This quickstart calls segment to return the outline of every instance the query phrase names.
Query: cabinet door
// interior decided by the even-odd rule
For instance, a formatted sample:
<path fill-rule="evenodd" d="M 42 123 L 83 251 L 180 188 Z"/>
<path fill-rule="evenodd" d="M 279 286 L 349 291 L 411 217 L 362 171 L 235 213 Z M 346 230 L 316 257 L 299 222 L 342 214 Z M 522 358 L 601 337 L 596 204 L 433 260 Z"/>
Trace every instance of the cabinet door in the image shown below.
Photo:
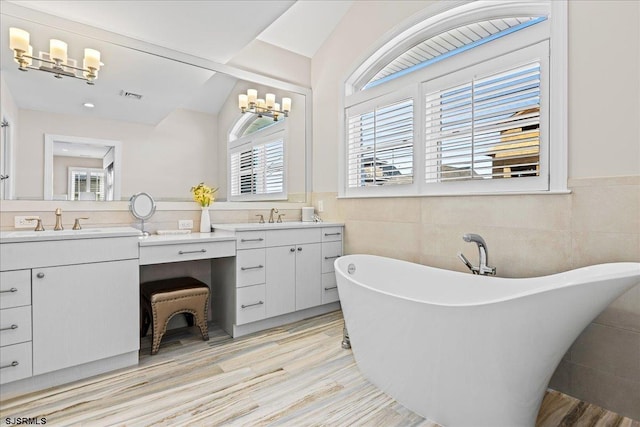
<path fill-rule="evenodd" d="M 295 278 L 296 283 L 295 290 L 295 309 L 299 310 L 320 305 L 322 304 L 321 281 L 321 243 L 312 244 L 297 245 L 296 250 L 296 255 Z"/>
<path fill-rule="evenodd" d="M 33 269 L 32 286 L 33 344 L 33 374 L 36 375 L 138 350 L 139 346 L 139 268 L 137 260 L 130 260 Z"/>
<path fill-rule="evenodd" d="M 282 246 L 280 247 L 270 247 L 266 249 L 266 316 L 271 317 L 295 311 L 296 309 L 296 287 L 295 283 L 296 277 L 296 246 Z"/>

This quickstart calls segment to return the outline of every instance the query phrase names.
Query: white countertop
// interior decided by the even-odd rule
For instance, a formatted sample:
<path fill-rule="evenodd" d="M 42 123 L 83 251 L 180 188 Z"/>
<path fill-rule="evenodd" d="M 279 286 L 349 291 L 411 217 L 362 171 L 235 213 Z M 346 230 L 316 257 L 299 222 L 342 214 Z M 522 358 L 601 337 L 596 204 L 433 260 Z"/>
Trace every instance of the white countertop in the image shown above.
<path fill-rule="evenodd" d="M 139 246 L 155 246 L 177 244 L 206 242 L 225 241 L 235 241 L 236 237 L 232 231 L 226 230 L 216 230 L 215 232 L 207 233 L 201 233 L 177 234 L 173 235 L 169 234 L 163 235 L 152 235 L 140 237 Z"/>
<path fill-rule="evenodd" d="M 19 231 L 6 231 L 0 232 L 0 243 L 17 243 L 32 242 L 79 239 L 102 238 L 141 236 L 141 231 L 132 227 L 101 227 L 99 228 L 84 228 L 80 230 L 56 230 L 35 231 L 31 230 Z"/>
<path fill-rule="evenodd" d="M 245 231 L 268 230 L 293 229 L 308 228 L 314 228 L 331 227 L 344 226 L 344 223 L 324 222 L 301 222 L 289 221 L 291 222 L 273 223 L 242 223 L 220 224 L 212 224 L 213 229 L 217 231 L 222 231 L 226 230 L 233 231 Z"/>

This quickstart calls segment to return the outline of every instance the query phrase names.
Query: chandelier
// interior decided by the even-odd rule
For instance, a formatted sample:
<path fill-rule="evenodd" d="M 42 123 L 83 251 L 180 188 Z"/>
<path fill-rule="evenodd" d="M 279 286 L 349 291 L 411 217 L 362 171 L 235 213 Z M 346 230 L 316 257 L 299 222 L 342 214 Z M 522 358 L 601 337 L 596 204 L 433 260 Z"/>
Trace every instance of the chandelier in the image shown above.
<path fill-rule="evenodd" d="M 280 104 L 275 102 L 275 95 L 271 93 L 267 93 L 264 100 L 258 98 L 257 90 L 253 89 L 248 89 L 246 94 L 239 94 L 239 107 L 242 113 L 248 112 L 258 115 L 260 118 L 264 116 L 273 118 L 274 121 L 278 121 L 278 117 L 281 115 L 288 118 L 288 114 L 291 110 L 291 98 L 282 98 L 282 109 Z"/>
<path fill-rule="evenodd" d="M 94 85 L 95 81 L 98 77 L 98 72 L 103 64 L 100 61 L 100 52 L 94 49 L 85 48 L 82 68 L 76 66 L 76 61 L 67 57 L 67 43 L 60 40 L 51 39 L 49 53 L 41 52 L 39 57 L 33 57 L 33 49 L 30 43 L 30 36 L 27 31 L 17 28 L 12 27 L 10 30 L 10 47 L 14 53 L 14 59 L 19 65 L 19 71 L 37 70 L 52 73 L 56 78 L 69 77 L 85 80 L 87 84 Z M 33 65 L 33 61 L 38 61 L 41 65 L 37 67 Z"/>

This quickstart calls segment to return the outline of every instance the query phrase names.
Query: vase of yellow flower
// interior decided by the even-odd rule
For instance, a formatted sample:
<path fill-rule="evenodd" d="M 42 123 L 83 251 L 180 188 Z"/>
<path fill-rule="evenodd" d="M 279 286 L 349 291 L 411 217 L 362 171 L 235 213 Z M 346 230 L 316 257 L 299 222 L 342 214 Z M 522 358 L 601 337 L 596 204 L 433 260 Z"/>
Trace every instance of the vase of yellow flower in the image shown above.
<path fill-rule="evenodd" d="M 218 190 L 218 188 L 212 188 L 202 182 L 195 186 L 190 190 L 193 195 L 193 200 L 199 204 L 202 210 L 201 213 L 200 232 L 210 232 L 211 223 L 210 219 L 209 208 L 210 204 L 215 200 L 214 195 Z"/>

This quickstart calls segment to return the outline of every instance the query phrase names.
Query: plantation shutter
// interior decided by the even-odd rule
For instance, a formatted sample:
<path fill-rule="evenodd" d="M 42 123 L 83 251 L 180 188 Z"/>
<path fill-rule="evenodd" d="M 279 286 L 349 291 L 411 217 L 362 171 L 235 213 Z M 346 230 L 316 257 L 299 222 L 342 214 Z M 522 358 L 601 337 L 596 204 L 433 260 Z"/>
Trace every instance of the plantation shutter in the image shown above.
<path fill-rule="evenodd" d="M 434 91 L 428 91 L 425 95 L 425 183 L 467 180 L 514 178 L 540 175 L 540 133 L 541 65 L 539 60 L 528 64 L 493 73 L 479 78 L 474 77 L 465 82 Z"/>
<path fill-rule="evenodd" d="M 231 196 L 238 196 L 251 194 L 258 195 L 270 195 L 284 193 L 284 138 L 280 135 L 266 142 L 254 144 L 253 142 L 244 145 L 234 150 L 230 154 Z"/>
<path fill-rule="evenodd" d="M 411 184 L 413 180 L 413 135 L 414 101 L 410 98 L 370 108 L 359 106 L 347 108 L 347 178 L 349 187 L 359 187 L 404 184 Z"/>

